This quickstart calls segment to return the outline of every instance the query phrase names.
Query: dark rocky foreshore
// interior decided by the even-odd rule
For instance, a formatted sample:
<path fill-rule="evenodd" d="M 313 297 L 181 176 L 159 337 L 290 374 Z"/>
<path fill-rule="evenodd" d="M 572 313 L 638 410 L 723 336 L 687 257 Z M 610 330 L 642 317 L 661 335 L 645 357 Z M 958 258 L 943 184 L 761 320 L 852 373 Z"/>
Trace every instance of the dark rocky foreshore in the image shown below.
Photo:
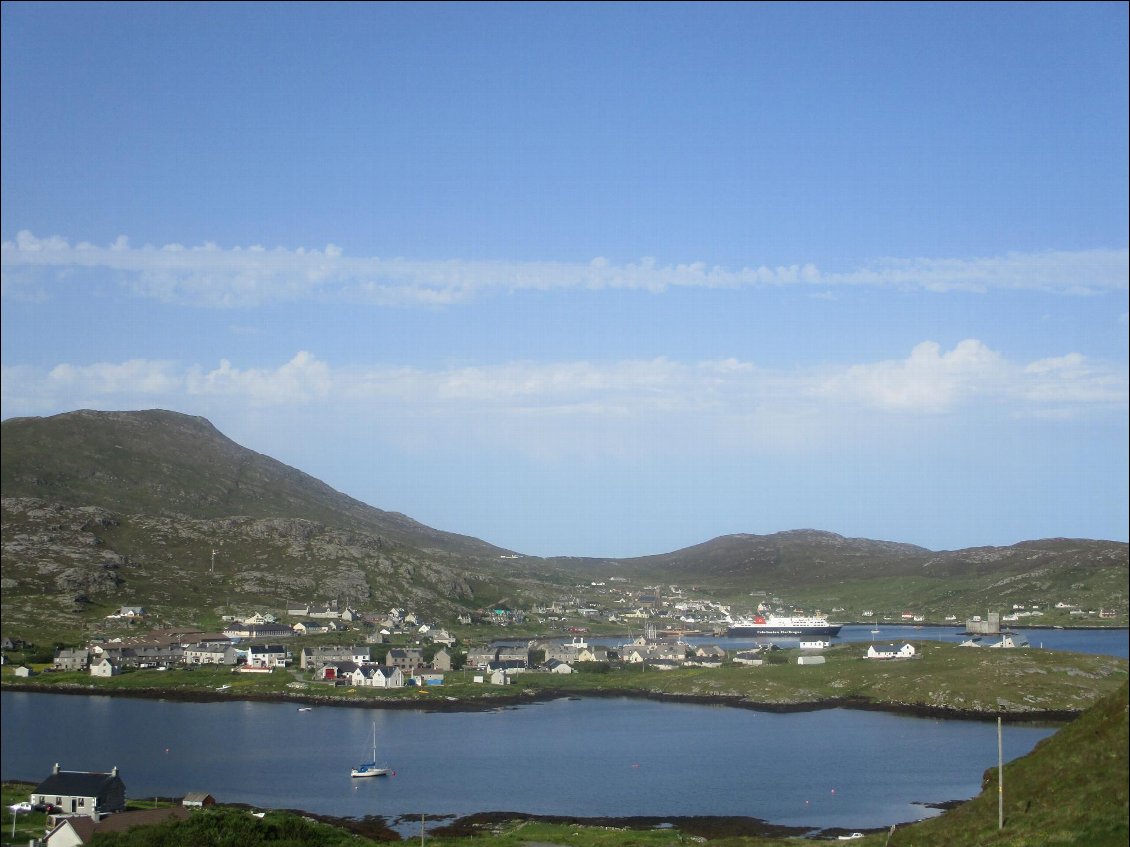
<path fill-rule="evenodd" d="M 893 713 L 925 718 L 986 721 L 1000 718 L 1008 722 L 1065 722 L 1073 720 L 1082 712 L 1077 710 L 981 711 L 912 703 L 880 702 L 859 698 L 840 698 L 794 703 L 768 703 L 731 695 L 697 695 L 629 689 L 595 689 L 588 691 L 545 689 L 479 699 L 448 698 L 442 695 L 415 699 L 387 699 L 333 697 L 307 693 L 262 694 L 249 693 L 236 695 L 208 690 L 187 691 L 157 688 L 104 690 L 77 684 L 40 685 L 5 681 L 2 688 L 8 691 L 89 696 L 108 696 L 188 702 L 223 702 L 240 701 L 286 703 L 313 706 L 418 710 L 438 712 L 486 711 L 566 698 L 631 698 L 665 702 L 721 706 L 784 714 L 840 708 Z"/>

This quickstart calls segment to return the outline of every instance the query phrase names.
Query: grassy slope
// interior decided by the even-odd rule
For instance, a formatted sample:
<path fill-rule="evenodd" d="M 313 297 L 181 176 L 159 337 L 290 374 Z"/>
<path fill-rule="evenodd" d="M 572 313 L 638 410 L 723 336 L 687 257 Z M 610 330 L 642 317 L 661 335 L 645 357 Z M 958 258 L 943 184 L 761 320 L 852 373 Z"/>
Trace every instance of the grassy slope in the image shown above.
<path fill-rule="evenodd" d="M 892 847 L 947 847 L 958 844 L 974 847 L 1031 847 L 1057 845 L 1091 847 L 1124 847 L 1130 837 L 1128 802 L 1128 686 L 1124 683 L 1120 689 L 1038 746 L 1031 754 L 1006 766 L 1004 777 L 1004 829 L 999 831 L 997 777 L 995 769 L 986 772 L 984 789 L 978 797 L 938 818 L 919 823 L 890 839 Z"/>

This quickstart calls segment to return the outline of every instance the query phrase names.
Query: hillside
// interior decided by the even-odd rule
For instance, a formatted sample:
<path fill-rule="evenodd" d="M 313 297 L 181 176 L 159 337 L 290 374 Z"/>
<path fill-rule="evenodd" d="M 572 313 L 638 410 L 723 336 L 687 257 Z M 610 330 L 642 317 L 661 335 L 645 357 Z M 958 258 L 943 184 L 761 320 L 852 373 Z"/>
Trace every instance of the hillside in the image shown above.
<path fill-rule="evenodd" d="M 1089 609 L 1114 608 L 1120 626 L 1127 623 L 1127 543 L 1052 538 L 1004 547 L 935 552 L 909 544 L 851 538 L 815 530 L 730 535 L 667 554 L 629 559 L 522 558 L 475 538 L 444 532 L 352 499 L 303 472 L 234 443 L 201 418 L 156 410 L 140 412 L 79 412 L 3 421 L 0 441 L 0 492 L 3 498 L 3 612 L 5 632 L 72 633 L 122 604 L 155 607 L 165 623 L 201 623 L 222 614 L 278 609 L 289 600 L 338 600 L 367 610 L 407 605 L 447 622 L 461 611 L 499 604 L 523 608 L 554 600 L 600 607 L 605 600 L 599 588 L 581 588 L 616 575 L 637 586 L 691 585 L 740 609 L 777 594 L 794 605 L 844 611 L 846 620 L 866 609 L 966 615 L 1018 605 L 1049 607 L 1064 598 Z M 1064 614 L 1050 623 L 1070 623 Z"/>
<path fill-rule="evenodd" d="M 100 412 L 84 410 L 43 418 L 20 418 L 3 421 L 0 443 L 0 489 L 5 497 L 35 498 L 71 506 L 94 506 L 122 513 L 171 518 L 209 519 L 236 516 L 273 519 L 300 518 L 344 530 L 358 531 L 425 550 L 472 556 L 496 556 L 508 552 L 471 537 L 438 531 L 398 513 L 383 511 L 346 496 L 309 475 L 234 443 L 203 418 L 166 411 Z"/>
<path fill-rule="evenodd" d="M 1119 691 L 1104 698 L 1076 720 L 1039 744 L 1030 754 L 1007 765 L 1004 776 L 1004 829 L 998 829 L 998 777 L 995 767 L 985 773 L 981 795 L 939 817 L 912 826 L 891 839 L 890 844 L 905 847 L 947 847 L 956 843 L 986 847 L 1019 847 L 1038 844 L 1075 845 L 1090 847 L 1121 847 L 1130 835 L 1130 793 L 1128 789 L 1128 687 L 1124 683 Z"/>
<path fill-rule="evenodd" d="M 734 534 L 666 554 L 620 560 L 558 559 L 553 563 L 589 574 L 614 574 L 637 582 L 692 584 L 749 606 L 749 594 L 786 595 L 792 603 L 829 609 L 838 606 L 857 610 L 867 608 L 894 610 L 910 608 L 929 614 L 984 612 L 986 608 L 1007 609 L 1013 604 L 1046 608 L 1064 599 L 1091 608 L 1118 609 L 1124 626 L 1127 603 L 1128 544 L 1122 542 L 1057 538 L 1022 542 L 1006 547 L 981 547 L 952 551 L 933 551 L 914 545 L 841 536 L 835 533 L 805 529 L 764 535 Z"/>
<path fill-rule="evenodd" d="M 234 443 L 204 419 L 163 411 L 127 412 L 80 411 L 47 418 L 13 419 L 2 423 L 3 613 L 6 634 L 69 633 L 123 604 L 156 608 L 166 625 L 214 620 L 218 614 L 279 607 L 289 600 L 339 601 L 368 609 L 406 605 L 445 618 L 508 597 L 526 600 L 554 578 L 544 567 L 534 580 L 519 563 L 498 559 L 505 551 L 474 538 L 438 531 L 397 513 L 381 511 L 342 494 L 309 475 Z"/>

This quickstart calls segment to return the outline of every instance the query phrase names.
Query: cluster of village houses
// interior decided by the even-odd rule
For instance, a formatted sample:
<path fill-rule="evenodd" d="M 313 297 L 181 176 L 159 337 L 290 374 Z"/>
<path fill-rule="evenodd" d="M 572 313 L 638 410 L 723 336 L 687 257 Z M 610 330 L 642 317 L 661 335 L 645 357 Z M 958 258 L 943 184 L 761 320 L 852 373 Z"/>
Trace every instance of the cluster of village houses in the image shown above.
<path fill-rule="evenodd" d="M 274 615 L 261 613 L 224 619 L 223 631 L 208 633 L 195 629 L 165 629 L 134 638 L 92 642 L 85 647 L 59 650 L 53 663 L 56 670 L 87 671 L 93 676 L 113 676 L 126 669 L 213 665 L 230 666 L 242 673 L 267 673 L 278 668 L 298 668 L 313 682 L 360 687 L 391 688 L 442 684 L 444 674 L 456 667 L 455 638 L 445 629 L 431 625 L 412 612 L 397 608 L 382 614 L 363 614 L 348 606 L 333 602 L 321 604 L 286 603 L 285 615 L 294 623 L 282 623 Z M 654 626 L 647 626 L 641 636 L 613 649 L 586 643 L 583 638 L 539 640 L 527 643 L 470 646 L 462 666 L 477 673 L 474 680 L 504 685 L 514 673 L 535 670 L 566 675 L 591 662 L 640 665 L 660 670 L 691 666 L 716 667 L 727 661 L 748 665 L 764 664 L 773 646 L 729 653 L 718 646 L 690 647 L 674 635 L 658 639 Z M 659 594 L 643 592 L 632 596 L 644 611 L 671 603 L 687 622 L 695 615 L 729 609 L 675 600 L 661 600 Z M 293 650 L 286 644 L 291 637 L 339 633 L 364 634 L 364 644 L 305 647 Z M 425 661 L 423 647 L 390 647 L 380 663 L 371 660 L 371 645 L 385 643 L 395 634 L 429 645 L 430 660 Z M 869 645 L 865 657 L 875 659 L 905 658 L 914 655 L 913 645 Z M 824 660 L 818 651 L 830 643 L 819 639 L 801 640 L 802 655 L 797 658 L 797 664 L 821 664 Z M 142 624 L 149 616 L 144 607 L 124 606 L 108 617 Z M 503 626 L 520 621 L 524 614 L 511 610 L 487 611 L 486 617 Z M 564 609 L 555 604 L 531 612 L 552 619 Z M 989 646 L 1027 646 L 1021 637 L 1011 636 Z M 984 634 L 1000 632 L 998 613 L 985 622 Z M 976 632 L 978 618 L 966 623 L 970 632 Z M 29 676 L 29 669 L 17 668 L 17 675 Z M 758 610 L 771 608 L 769 597 Z M 970 640 L 969 646 L 981 646 L 979 641 Z M 471 624 L 469 615 L 459 621 Z"/>
<path fill-rule="evenodd" d="M 455 639 L 447 631 L 421 622 L 416 615 L 393 608 L 387 615 L 362 617 L 351 609 L 330 604 L 323 607 L 293 606 L 286 613 L 303 617 L 288 627 L 267 614 L 227 621 L 222 632 L 207 633 L 193 629 L 164 629 L 131 639 L 93 642 L 85 647 L 60 649 L 53 660 L 55 671 L 87 671 L 93 676 L 113 676 L 125 669 L 220 665 L 245 673 L 268 673 L 276 669 L 298 667 L 312 682 L 357 687 L 394 688 L 442 684 L 444 675 L 455 667 Z M 652 627 L 644 634 L 614 648 L 588 643 L 582 636 L 474 646 L 467 650 L 463 667 L 475 672 L 474 681 L 507 684 L 511 675 L 532 670 L 566 675 L 590 663 L 610 663 L 664 670 L 686 667 L 720 667 L 725 661 L 754 666 L 767 662 L 767 655 L 778 648 L 771 644 L 730 653 L 715 645 L 692 647 L 676 637 L 659 638 Z M 287 637 L 357 629 L 363 623 L 369 631 L 364 644 L 306 646 L 292 650 L 286 643 Z M 428 661 L 422 646 L 398 646 L 387 649 L 381 662 L 373 662 L 371 646 L 395 634 L 409 634 L 430 645 Z M 801 639 L 798 664 L 821 664 L 825 660 L 817 653 L 831 643 L 823 639 Z M 914 655 L 913 645 L 871 645 L 866 654 L 868 658 L 904 658 Z M 124 606 L 115 616 L 123 618 L 145 619 L 144 608 Z"/>

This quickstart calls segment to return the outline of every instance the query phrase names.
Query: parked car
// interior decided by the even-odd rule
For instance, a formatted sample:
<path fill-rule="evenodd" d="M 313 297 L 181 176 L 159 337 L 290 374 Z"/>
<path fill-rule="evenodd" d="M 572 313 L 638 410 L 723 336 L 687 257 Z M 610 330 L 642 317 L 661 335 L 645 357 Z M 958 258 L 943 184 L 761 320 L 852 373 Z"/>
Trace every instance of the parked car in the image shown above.
<path fill-rule="evenodd" d="M 33 806 L 30 802 L 24 801 L 9 806 L 10 811 L 14 814 L 33 812 Z"/>

